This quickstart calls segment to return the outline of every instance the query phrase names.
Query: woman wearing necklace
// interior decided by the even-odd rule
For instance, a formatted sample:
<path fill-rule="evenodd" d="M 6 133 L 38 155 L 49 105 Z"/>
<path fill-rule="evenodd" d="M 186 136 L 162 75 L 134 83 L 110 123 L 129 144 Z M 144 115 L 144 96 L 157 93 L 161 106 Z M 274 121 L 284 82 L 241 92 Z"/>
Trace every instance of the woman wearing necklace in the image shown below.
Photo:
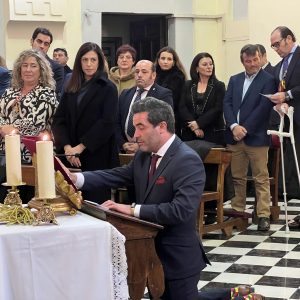
<path fill-rule="evenodd" d="M 69 166 L 79 168 L 83 171 L 89 171 L 101 169 L 108 169 L 118 165 L 118 152 L 115 135 L 116 131 L 117 118 L 118 98 L 117 89 L 104 72 L 105 68 L 105 61 L 103 53 L 98 45 L 94 43 L 88 42 L 79 47 L 75 60 L 72 74 L 61 99 L 53 121 L 52 128 L 56 147 L 58 152 L 70 156 L 66 156 Z M 108 199 L 111 199 L 110 189 L 96 189 L 92 192 L 86 192 L 82 194 L 85 199 L 101 203 Z"/>
<path fill-rule="evenodd" d="M 223 117 L 223 100 L 225 93 L 225 84 L 216 78 L 214 61 L 212 57 L 209 53 L 202 52 L 196 55 L 193 60 L 190 69 L 191 80 L 187 81 L 184 86 L 181 97 L 179 110 L 182 123 L 182 139 L 185 141 L 200 139 L 218 144 L 219 145 L 224 145 L 224 133 L 225 125 Z"/>

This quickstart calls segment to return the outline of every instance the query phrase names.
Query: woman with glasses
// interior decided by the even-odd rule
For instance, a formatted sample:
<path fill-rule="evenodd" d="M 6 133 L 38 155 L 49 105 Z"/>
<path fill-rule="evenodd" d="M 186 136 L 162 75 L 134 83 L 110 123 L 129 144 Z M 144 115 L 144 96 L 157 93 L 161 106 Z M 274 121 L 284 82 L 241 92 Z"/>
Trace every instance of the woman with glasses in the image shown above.
<path fill-rule="evenodd" d="M 104 72 L 105 59 L 99 45 L 89 42 L 82 45 L 79 49 L 76 56 L 72 75 L 67 85 L 56 112 L 52 127 L 57 151 L 66 155 L 66 159 L 71 167 L 79 168 L 83 171 L 86 171 L 111 168 L 118 165 L 118 153 L 115 138 L 117 113 L 118 99 L 117 90 L 114 84 L 109 80 Z M 92 192 L 82 193 L 85 199 L 101 203 L 106 200 L 111 198 L 110 189 L 97 189 Z"/>
<path fill-rule="evenodd" d="M 135 86 L 135 70 L 134 66 L 136 59 L 136 50 L 128 44 L 124 44 L 118 48 L 116 52 L 117 62 L 117 66 L 111 68 L 109 72 L 109 78 L 116 86 L 118 90 L 119 96 L 124 89 L 128 89 Z"/>

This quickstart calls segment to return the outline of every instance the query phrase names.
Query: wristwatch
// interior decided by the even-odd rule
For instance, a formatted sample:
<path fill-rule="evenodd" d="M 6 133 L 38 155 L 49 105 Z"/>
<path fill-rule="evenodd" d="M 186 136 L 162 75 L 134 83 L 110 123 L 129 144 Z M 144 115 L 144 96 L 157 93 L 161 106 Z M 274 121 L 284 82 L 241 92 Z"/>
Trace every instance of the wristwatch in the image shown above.
<path fill-rule="evenodd" d="M 284 98 L 285 102 L 288 102 L 290 100 L 290 96 L 289 96 L 288 92 L 285 92 L 285 100 Z"/>
<path fill-rule="evenodd" d="M 131 206 L 131 212 L 134 217 L 134 211 L 136 204 L 137 203 L 132 203 Z"/>

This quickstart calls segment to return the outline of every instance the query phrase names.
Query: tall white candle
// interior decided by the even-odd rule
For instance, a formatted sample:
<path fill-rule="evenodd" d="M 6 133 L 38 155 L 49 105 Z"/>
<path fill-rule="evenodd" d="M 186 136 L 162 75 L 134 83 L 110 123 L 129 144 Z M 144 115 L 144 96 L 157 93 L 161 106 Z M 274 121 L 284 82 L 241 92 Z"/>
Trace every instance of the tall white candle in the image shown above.
<path fill-rule="evenodd" d="M 37 141 L 36 144 L 37 164 L 38 184 L 38 188 L 39 198 L 55 198 L 56 195 L 55 188 L 54 161 L 53 154 L 53 145 L 52 141 Z"/>
<path fill-rule="evenodd" d="M 22 181 L 21 161 L 20 142 L 20 135 L 16 134 L 8 134 L 10 135 L 5 135 L 5 146 L 6 168 L 6 172 L 7 184 L 11 186 L 15 186 L 19 185 Z"/>

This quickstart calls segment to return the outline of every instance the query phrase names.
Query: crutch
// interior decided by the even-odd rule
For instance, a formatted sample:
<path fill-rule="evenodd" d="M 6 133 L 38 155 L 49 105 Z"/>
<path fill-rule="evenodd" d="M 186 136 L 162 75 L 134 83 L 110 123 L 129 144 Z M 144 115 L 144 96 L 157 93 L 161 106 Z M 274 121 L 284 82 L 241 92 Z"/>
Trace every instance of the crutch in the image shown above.
<path fill-rule="evenodd" d="M 286 232 L 287 233 L 289 233 L 288 221 L 287 210 L 287 199 L 285 175 L 284 159 L 283 146 L 283 138 L 286 137 L 290 138 L 293 149 L 297 173 L 299 182 L 299 187 L 300 185 L 300 175 L 298 161 L 296 152 L 294 135 L 293 128 L 293 118 L 294 108 L 291 106 L 289 106 L 288 110 L 285 109 L 284 106 L 281 106 L 281 112 L 282 113 L 278 112 L 280 116 L 280 122 L 279 129 L 278 131 L 272 130 L 268 130 L 267 133 L 269 135 L 273 134 L 279 137 L 280 144 L 281 158 L 282 173 L 283 187 L 283 193 L 285 209 Z M 285 132 L 283 131 L 284 123 L 284 117 L 285 113 L 289 119 L 289 132 Z"/>

